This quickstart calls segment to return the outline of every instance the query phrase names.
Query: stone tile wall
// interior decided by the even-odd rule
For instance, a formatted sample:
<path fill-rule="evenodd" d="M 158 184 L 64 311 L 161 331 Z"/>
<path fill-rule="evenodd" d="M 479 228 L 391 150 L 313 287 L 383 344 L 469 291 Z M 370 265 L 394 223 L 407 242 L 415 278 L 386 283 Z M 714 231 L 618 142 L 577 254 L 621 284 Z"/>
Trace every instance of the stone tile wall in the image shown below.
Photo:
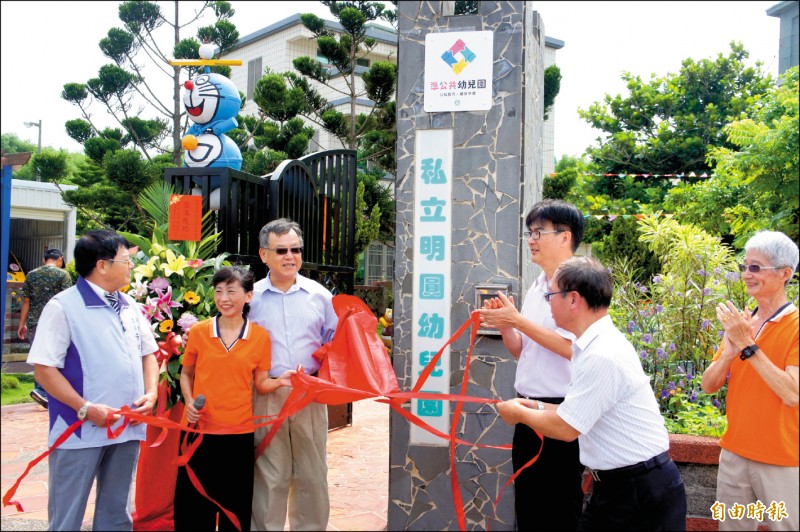
<path fill-rule="evenodd" d="M 520 247 L 524 215 L 541 196 L 542 162 L 542 109 L 544 28 L 529 2 L 481 2 L 479 15 L 442 16 L 442 2 L 398 2 L 399 46 L 398 54 L 397 125 L 396 251 L 394 289 L 394 339 L 393 362 L 402 390 L 412 388 L 411 359 L 414 212 L 414 149 L 416 129 L 452 128 L 454 132 L 451 324 L 454 331 L 468 319 L 475 303 L 475 284 L 509 282 L 517 304 L 521 305 L 522 265 L 531 262 L 527 250 Z M 452 496 L 449 447 L 409 446 L 409 422 L 393 412 L 390 427 L 390 456 L 388 530 L 437 530 L 458 528 Z M 425 36 L 430 32 L 494 30 L 493 107 L 487 112 L 427 113 L 423 111 L 424 53 Z M 512 472 L 510 450 L 485 449 L 457 445 L 457 469 L 468 529 L 512 530 L 514 526 L 513 485 L 504 491 L 495 515 L 493 503 Z M 513 397 L 516 362 L 498 337 L 484 336 L 477 339 L 470 370 L 468 395 L 506 399 Z M 494 406 L 468 404 L 457 425 L 458 437 L 483 444 L 511 444 L 513 430 L 498 417 Z M 451 393 L 459 393 L 469 345 L 468 333 L 451 346 Z"/>

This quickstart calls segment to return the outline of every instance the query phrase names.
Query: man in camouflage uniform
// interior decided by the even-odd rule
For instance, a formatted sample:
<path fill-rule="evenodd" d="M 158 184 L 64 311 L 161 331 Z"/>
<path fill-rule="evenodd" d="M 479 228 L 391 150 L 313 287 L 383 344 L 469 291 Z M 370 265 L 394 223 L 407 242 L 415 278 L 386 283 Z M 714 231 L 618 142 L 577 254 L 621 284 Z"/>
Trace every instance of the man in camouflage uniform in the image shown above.
<path fill-rule="evenodd" d="M 44 253 L 44 265 L 28 273 L 25 279 L 21 293 L 23 299 L 18 334 L 20 339 L 27 340 L 32 344 L 40 316 L 44 307 L 53 296 L 72 285 L 70 275 L 63 269 L 64 263 L 63 254 L 59 249 L 51 248 Z M 30 396 L 38 403 L 47 409 L 47 395 L 44 389 L 35 380 L 35 387 Z"/>

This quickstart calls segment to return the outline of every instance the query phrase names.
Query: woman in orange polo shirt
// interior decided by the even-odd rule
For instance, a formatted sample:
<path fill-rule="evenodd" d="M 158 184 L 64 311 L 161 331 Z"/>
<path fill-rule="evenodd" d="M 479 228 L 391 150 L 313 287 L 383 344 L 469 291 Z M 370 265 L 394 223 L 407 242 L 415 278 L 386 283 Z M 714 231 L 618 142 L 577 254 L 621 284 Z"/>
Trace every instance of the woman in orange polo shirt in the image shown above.
<path fill-rule="evenodd" d="M 723 512 L 732 511 L 719 525 L 719 530 L 755 530 L 759 524 L 767 524 L 771 530 L 800 530 L 800 443 L 798 398 L 800 394 L 798 352 L 799 347 L 798 308 L 788 300 L 786 289 L 796 270 L 800 255 L 797 245 L 785 234 L 774 231 L 762 231 L 751 237 L 745 245 L 745 256 L 740 268 L 748 293 L 758 304 L 753 311 L 737 309 L 731 301 L 717 304 L 717 315 L 725 331 L 724 339 L 713 361 L 703 373 L 702 386 L 705 393 L 714 393 L 728 380 L 727 407 L 728 428 L 720 440 L 721 449 L 717 483 L 717 500 Z"/>
<path fill-rule="evenodd" d="M 205 434 L 201 443 L 188 463 L 208 495 L 222 507 L 235 514 L 243 531 L 250 530 L 254 467 L 253 388 L 259 393 L 269 393 L 282 386 L 290 385 L 290 377 L 296 371 L 288 371 L 277 379 L 270 379 L 271 346 L 268 332 L 247 319 L 254 281 L 252 272 L 236 266 L 222 268 L 213 276 L 214 300 L 219 314 L 215 317 L 196 324 L 190 330 L 185 350 L 180 381 L 183 397 L 186 404 L 184 423 L 195 424 L 200 429 L 217 431 L 221 434 Z M 236 530 L 232 522 L 218 506 L 198 492 L 192 484 L 185 468 L 179 468 L 175 491 L 174 518 L 176 530 L 215 530 L 218 513 L 220 530 Z M 201 395 L 205 397 L 205 403 L 199 411 L 195 406 L 195 399 Z M 181 436 L 192 441 L 195 436 L 185 432 Z"/>

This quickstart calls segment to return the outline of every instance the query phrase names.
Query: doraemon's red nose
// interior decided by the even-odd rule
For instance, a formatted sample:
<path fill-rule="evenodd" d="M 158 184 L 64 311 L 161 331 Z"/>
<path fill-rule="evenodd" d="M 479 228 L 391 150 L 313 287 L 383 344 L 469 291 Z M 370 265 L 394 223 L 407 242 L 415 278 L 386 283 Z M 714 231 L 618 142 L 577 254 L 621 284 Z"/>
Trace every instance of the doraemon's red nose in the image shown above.
<path fill-rule="evenodd" d="M 194 86 L 194 84 L 191 80 L 187 80 L 184 84 L 184 87 L 188 90 L 192 90 Z"/>

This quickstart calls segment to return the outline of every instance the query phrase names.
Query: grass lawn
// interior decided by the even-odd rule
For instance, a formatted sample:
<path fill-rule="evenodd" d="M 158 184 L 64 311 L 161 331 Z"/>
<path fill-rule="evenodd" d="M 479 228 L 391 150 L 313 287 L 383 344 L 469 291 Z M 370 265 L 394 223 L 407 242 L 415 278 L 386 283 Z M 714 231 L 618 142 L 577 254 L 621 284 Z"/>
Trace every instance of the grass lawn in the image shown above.
<path fill-rule="evenodd" d="M 31 402 L 33 401 L 30 394 L 34 387 L 34 379 L 32 374 L 10 374 L 2 373 L 2 393 L 1 402 L 2 406 Z"/>

